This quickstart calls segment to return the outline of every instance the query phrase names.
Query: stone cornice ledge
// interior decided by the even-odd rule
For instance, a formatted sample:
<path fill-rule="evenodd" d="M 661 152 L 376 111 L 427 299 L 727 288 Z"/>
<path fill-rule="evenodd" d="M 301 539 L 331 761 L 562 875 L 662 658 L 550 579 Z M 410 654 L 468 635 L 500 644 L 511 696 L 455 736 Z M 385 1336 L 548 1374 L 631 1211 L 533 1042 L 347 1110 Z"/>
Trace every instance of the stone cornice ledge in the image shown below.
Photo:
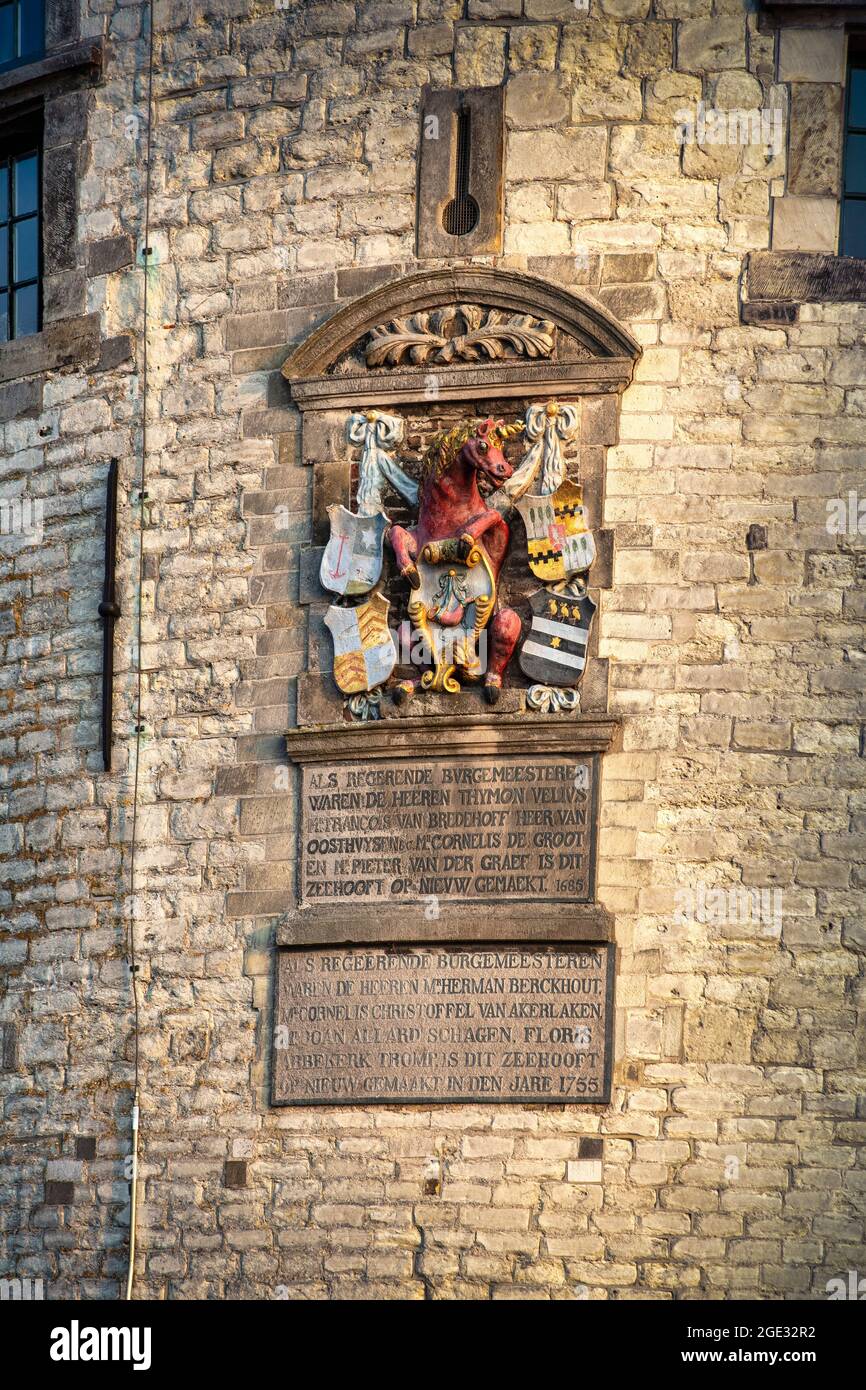
<path fill-rule="evenodd" d="M 501 398 L 547 397 L 624 391 L 631 381 L 633 362 L 625 357 L 574 362 L 502 364 L 436 368 L 436 399 L 450 401 Z M 356 409 L 361 402 L 375 401 L 377 405 L 411 404 L 429 399 L 424 373 L 392 371 L 388 373 L 341 377 L 331 376 L 293 380 L 291 384 L 293 402 L 301 411 Z"/>
<path fill-rule="evenodd" d="M 417 717 L 398 720 L 291 729 L 285 734 L 289 761 L 305 764 L 341 759 L 365 762 L 385 756 L 401 759 L 423 756 L 484 756 L 499 752 L 535 754 L 552 753 L 601 753 L 610 749 L 621 727 L 620 720 L 606 716 L 557 714 L 551 715 Z"/>
<path fill-rule="evenodd" d="M 354 904 L 350 908 L 316 907 L 291 909 L 280 917 L 275 931 L 276 946 L 328 945 L 344 943 L 367 944 L 399 943 L 407 947 L 414 943 L 436 942 L 475 945 L 488 941 L 524 943 L 535 941 L 550 944 L 558 942 L 609 942 L 614 940 L 614 918 L 598 903 L 587 904 L 506 902 L 492 903 L 439 903 L 439 917 L 429 921 L 424 916 L 424 903 Z"/>
<path fill-rule="evenodd" d="M 48 372 L 68 368 L 86 368 L 95 366 L 99 360 L 100 346 L 100 321 L 98 312 L 46 324 L 41 331 L 0 345 L 0 383 Z"/>
<path fill-rule="evenodd" d="M 760 323 L 777 320 L 795 321 L 797 305 L 808 303 L 866 303 L 866 260 L 822 253 L 775 251 L 750 252 L 746 263 L 744 280 L 747 295 L 742 304 L 743 321 Z"/>
<path fill-rule="evenodd" d="M 36 61 L 9 69 L 0 74 L 0 109 L 8 107 L 33 95 L 38 95 L 50 80 L 55 87 L 58 76 L 73 78 L 80 76 L 95 78 L 101 74 L 103 65 L 103 44 L 101 38 L 85 40 L 53 51 Z"/>
<path fill-rule="evenodd" d="M 866 16 L 866 4 L 861 0 L 759 0 L 759 29 L 765 33 L 777 24 L 797 26 L 832 23 L 839 25 L 862 21 Z"/>

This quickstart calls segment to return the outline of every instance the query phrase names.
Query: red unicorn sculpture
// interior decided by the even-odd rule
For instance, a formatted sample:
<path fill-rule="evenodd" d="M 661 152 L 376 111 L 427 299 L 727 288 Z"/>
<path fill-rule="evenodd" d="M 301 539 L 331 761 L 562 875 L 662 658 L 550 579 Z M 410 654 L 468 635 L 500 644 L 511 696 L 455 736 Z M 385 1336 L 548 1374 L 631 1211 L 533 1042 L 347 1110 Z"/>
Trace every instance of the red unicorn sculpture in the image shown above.
<path fill-rule="evenodd" d="M 454 691 L 461 689 L 454 672 L 459 669 L 464 681 L 477 681 L 482 673 L 475 640 L 489 622 L 489 657 L 484 675 L 485 696 L 491 704 L 499 698 L 503 675 L 521 632 L 519 615 L 509 607 L 494 611 L 500 571 L 510 539 L 510 529 L 500 512 L 488 505 L 478 485 L 481 477 L 494 489 L 500 487 L 514 472 L 500 446 L 505 439 L 523 429 L 522 424 L 507 426 L 489 419 L 462 424 L 434 438 L 423 463 L 418 520 L 414 527 L 391 526 L 387 536 L 401 573 L 415 591 L 409 605 L 409 616 L 428 641 L 435 669 L 426 672 L 419 682 L 424 689 Z M 405 700 L 417 688 L 419 681 L 406 680 L 398 686 L 394 697 Z"/>

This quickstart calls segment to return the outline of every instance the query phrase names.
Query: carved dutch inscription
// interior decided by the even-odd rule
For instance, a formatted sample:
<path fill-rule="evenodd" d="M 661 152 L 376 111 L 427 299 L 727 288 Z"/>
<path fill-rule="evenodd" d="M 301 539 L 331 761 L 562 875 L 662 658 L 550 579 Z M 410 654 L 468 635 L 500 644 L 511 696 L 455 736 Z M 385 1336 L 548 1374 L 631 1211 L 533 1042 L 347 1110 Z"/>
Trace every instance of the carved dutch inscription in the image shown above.
<path fill-rule="evenodd" d="M 458 946 L 415 946 L 392 950 L 374 946 L 282 951 L 280 959 L 274 1056 L 273 1101 L 284 1105 L 488 1101 L 607 1102 L 609 1095 L 611 997 L 613 948 L 607 945 L 546 947 L 477 944 Z"/>
<path fill-rule="evenodd" d="M 300 905 L 421 902 L 427 899 L 518 902 L 541 901 L 588 902 L 593 896 L 592 872 L 596 782 L 594 757 L 543 756 L 525 757 L 501 755 L 462 761 L 429 758 L 312 765 L 302 768 Z"/>

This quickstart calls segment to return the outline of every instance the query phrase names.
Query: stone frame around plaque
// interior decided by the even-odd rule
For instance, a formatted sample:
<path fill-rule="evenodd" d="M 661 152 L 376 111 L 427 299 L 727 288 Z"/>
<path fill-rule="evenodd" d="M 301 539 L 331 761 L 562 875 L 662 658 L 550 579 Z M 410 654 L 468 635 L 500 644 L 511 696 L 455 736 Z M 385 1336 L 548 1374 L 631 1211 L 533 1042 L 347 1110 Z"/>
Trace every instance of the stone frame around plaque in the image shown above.
<path fill-rule="evenodd" d="M 621 393 L 631 383 L 634 367 L 642 352 L 640 344 L 604 305 L 590 296 L 523 272 L 476 265 L 438 268 L 391 281 L 338 310 L 287 356 L 280 371 L 290 385 L 292 401 L 302 413 L 353 409 L 370 400 L 382 407 L 424 401 L 429 365 L 372 369 L 357 358 L 359 348 L 376 325 L 448 304 L 477 303 L 506 312 L 540 316 L 554 324 L 554 346 L 546 360 L 497 360 L 465 361 L 435 366 L 438 401 L 476 401 L 514 397 L 539 399 L 601 393 Z"/>
<path fill-rule="evenodd" d="M 618 442 L 619 395 L 631 381 L 641 346 L 601 303 L 590 296 L 521 272 L 477 266 L 448 266 L 390 281 L 338 310 L 286 359 L 281 370 L 301 419 L 301 461 L 312 469 L 312 528 L 299 563 L 299 602 L 308 609 L 306 666 L 298 676 L 296 725 L 286 732 L 287 761 L 297 769 L 291 889 L 243 893 L 243 907 L 255 915 L 276 917 L 271 1103 L 277 1105 L 514 1102 L 609 1104 L 613 1062 L 615 963 L 614 918 L 596 898 L 602 755 L 618 743 L 621 725 L 608 711 L 607 660 L 598 655 L 597 627 L 590 632 L 579 700 L 555 704 L 556 713 L 528 700 L 525 673 L 506 677 L 499 702 L 488 708 L 472 684 L 444 694 L 435 689 L 403 704 L 383 685 L 373 710 L 350 709 L 331 671 L 320 566 L 336 505 L 351 511 L 361 469 L 347 451 L 347 411 L 375 420 L 381 408 L 394 411 L 413 436 L 406 467 L 436 433 L 460 425 L 465 415 L 509 419 L 516 408 L 553 414 L 565 402 L 578 424 L 565 449 L 566 467 L 574 467 L 598 536 L 593 578 L 599 591 L 611 586 L 614 535 L 602 527 L 606 449 Z M 401 1081 L 361 1096 L 341 1054 L 346 1093 L 288 1098 L 276 1085 L 281 1007 L 280 983 L 288 961 L 306 950 L 316 990 L 316 953 L 424 951 L 444 953 L 433 966 L 433 990 L 449 990 L 447 953 L 495 948 L 552 961 L 557 949 L 566 961 L 582 949 L 605 952 L 603 1057 L 594 1048 L 571 1070 L 604 1069 L 598 1096 L 531 1093 L 514 1073 L 508 1082 L 520 1094 L 487 1096 L 465 1093 L 407 1095 Z M 521 758 L 536 764 L 538 793 L 496 822 L 501 834 L 486 841 L 472 832 L 482 821 L 460 814 L 487 803 L 452 793 L 447 763 L 473 765 L 479 776 L 500 761 L 517 769 Z M 376 777 L 414 762 L 424 767 L 427 787 L 443 799 L 423 802 L 430 811 L 396 793 L 358 800 L 357 789 L 385 785 L 353 774 L 375 769 Z M 305 826 L 318 838 L 310 881 L 324 885 L 319 899 L 309 893 L 305 877 Z M 298 1052 L 289 1091 L 305 1068 L 319 1068 L 327 1091 L 328 1043 L 320 1059 Z M 557 760 L 588 766 L 583 798 L 577 799 Z M 503 586 L 505 602 L 531 584 L 522 571 Z M 518 832 L 537 825 L 555 830 L 547 846 L 532 832 L 521 841 Z M 444 857 L 464 853 L 461 885 Z M 546 854 L 556 843 L 571 846 L 571 857 Z M 543 803 L 550 806 L 550 821 L 532 819 Z M 365 811 L 381 806 L 377 830 Z M 353 896 L 353 874 L 368 897 Z M 293 1027 L 292 1048 L 306 1046 Z M 309 800 L 303 793 L 323 773 Z"/>
<path fill-rule="evenodd" d="M 298 816 L 298 878 L 293 904 L 288 905 L 277 926 L 277 945 L 344 943 L 374 939 L 380 942 L 496 939 L 597 942 L 613 940 L 613 923 L 610 914 L 596 899 L 599 798 L 601 755 L 611 747 L 619 732 L 618 720 L 585 716 L 500 716 L 493 721 L 480 715 L 433 719 L 422 717 L 390 723 L 289 730 L 286 741 L 289 760 L 299 768 L 342 762 L 351 766 L 383 760 L 409 762 L 414 758 L 484 758 L 499 754 L 592 759 L 594 767 L 588 871 L 588 899 L 508 899 L 437 902 L 436 916 L 425 917 L 423 900 L 411 899 L 396 903 L 347 901 L 343 903 L 302 903 L 300 875 L 302 860 L 303 809 Z M 516 927 L 514 917 L 524 917 Z"/>
<path fill-rule="evenodd" d="M 416 224 L 416 246 L 419 259 L 450 257 L 458 251 L 461 256 L 501 253 L 503 240 L 505 88 L 501 87 L 436 88 L 429 84 L 422 89 L 417 171 Z M 477 207 L 477 224 L 461 234 L 458 241 L 443 226 L 443 211 L 454 195 L 454 174 L 458 164 L 458 112 L 468 111 L 473 126 L 468 159 L 469 192 Z"/>

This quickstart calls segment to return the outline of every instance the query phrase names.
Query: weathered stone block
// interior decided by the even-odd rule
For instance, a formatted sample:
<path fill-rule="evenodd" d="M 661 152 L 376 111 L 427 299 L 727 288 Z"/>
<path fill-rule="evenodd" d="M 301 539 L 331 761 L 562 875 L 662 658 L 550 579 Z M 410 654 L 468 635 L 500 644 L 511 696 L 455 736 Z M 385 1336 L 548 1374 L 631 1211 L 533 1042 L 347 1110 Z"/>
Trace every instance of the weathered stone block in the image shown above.
<path fill-rule="evenodd" d="M 836 248 L 839 208 L 837 200 L 830 198 L 786 195 L 772 200 L 772 246 L 774 251 L 800 251 L 833 252 Z"/>
<path fill-rule="evenodd" d="M 652 253 L 640 252 L 632 254 L 609 253 L 604 256 L 602 266 L 602 284 L 618 284 L 649 280 L 653 278 L 655 267 L 655 258 Z"/>
<path fill-rule="evenodd" d="M 497 85 L 504 79 L 507 30 L 498 27 L 477 25 L 470 27 L 461 27 L 456 31 L 454 61 L 456 83 L 462 87 L 489 87 Z"/>
<path fill-rule="evenodd" d="M 828 27 L 796 28 L 787 26 L 781 28 L 779 35 L 779 81 L 787 82 L 842 83 L 845 77 L 845 35 L 843 27 L 834 28 Z"/>
<path fill-rule="evenodd" d="M 408 50 L 414 56 L 426 57 L 437 55 L 450 54 L 453 47 L 453 26 L 449 23 L 445 22 L 417 28 L 408 34 Z"/>
<path fill-rule="evenodd" d="M 677 66 L 681 71 L 694 73 L 715 72 L 730 68 L 746 68 L 745 22 L 742 15 L 732 14 L 706 19 L 684 20 L 679 27 L 677 54 Z"/>
<path fill-rule="evenodd" d="M 587 128 L 582 130 L 564 131 L 513 132 L 508 143 L 506 169 L 507 177 L 516 181 L 549 178 L 552 171 L 557 178 L 582 182 L 603 181 L 606 168 L 606 135 L 602 129 Z"/>
<path fill-rule="evenodd" d="M 276 173 L 280 164 L 278 147 L 248 142 L 244 144 L 230 145 L 217 150 L 213 162 L 213 177 L 217 182 L 238 183 L 258 175 Z"/>
<path fill-rule="evenodd" d="M 43 382 L 35 377 L 24 380 L 11 382 L 0 387 L 0 419 L 7 421 L 23 416 L 37 416 L 42 408 Z"/>
<path fill-rule="evenodd" d="M 791 87 L 788 179 L 787 190 L 789 194 L 839 196 L 841 183 L 842 129 L 842 87 L 814 83 L 796 83 Z"/>
<path fill-rule="evenodd" d="M 669 71 L 673 65 L 673 26 L 656 21 L 629 25 L 625 56 L 625 72 L 641 78 Z"/>
<path fill-rule="evenodd" d="M 606 19 L 589 24 L 584 20 L 579 19 L 574 23 L 563 25 L 560 58 L 560 69 L 574 78 L 583 78 L 590 72 L 613 74 L 619 73 L 624 55 L 626 32 L 625 27 L 614 20 Z"/>
<path fill-rule="evenodd" d="M 111 273 L 128 267 L 133 264 L 134 254 L 132 240 L 130 236 L 116 236 L 88 244 L 86 248 L 86 263 L 87 275 L 91 277 Z"/>
<path fill-rule="evenodd" d="M 468 7 L 468 18 L 473 20 L 519 18 L 521 14 L 522 0 L 469 0 Z"/>
<path fill-rule="evenodd" d="M 75 1183 L 68 1181 L 49 1180 L 45 1182 L 44 1193 L 44 1201 L 46 1205 L 69 1206 L 75 1201 Z"/>
<path fill-rule="evenodd" d="M 505 110 L 509 126 L 520 129 L 548 128 L 566 121 L 569 114 L 569 99 L 564 80 L 559 75 L 546 73 L 524 72 L 512 76 L 507 83 Z"/>
<path fill-rule="evenodd" d="M 509 35 L 508 57 L 510 69 L 534 68 L 551 70 L 555 68 L 559 37 L 558 29 L 554 26 L 534 25 L 512 28 Z"/>
<path fill-rule="evenodd" d="M 623 76 L 603 71 L 597 74 L 576 77 L 572 90 L 572 118 L 575 123 L 594 121 L 627 120 L 640 120 L 642 113 L 641 80 L 634 74 Z"/>
<path fill-rule="evenodd" d="M 611 217 L 613 212 L 614 192 L 613 186 L 608 183 L 596 182 L 560 186 L 557 191 L 557 216 L 573 221 L 590 221 Z"/>
<path fill-rule="evenodd" d="M 627 320 L 640 319 L 659 319 L 664 316 L 666 308 L 666 297 L 663 287 L 656 285 L 642 285 L 637 284 L 628 286 L 602 287 L 599 291 L 599 297 L 617 317 Z"/>

